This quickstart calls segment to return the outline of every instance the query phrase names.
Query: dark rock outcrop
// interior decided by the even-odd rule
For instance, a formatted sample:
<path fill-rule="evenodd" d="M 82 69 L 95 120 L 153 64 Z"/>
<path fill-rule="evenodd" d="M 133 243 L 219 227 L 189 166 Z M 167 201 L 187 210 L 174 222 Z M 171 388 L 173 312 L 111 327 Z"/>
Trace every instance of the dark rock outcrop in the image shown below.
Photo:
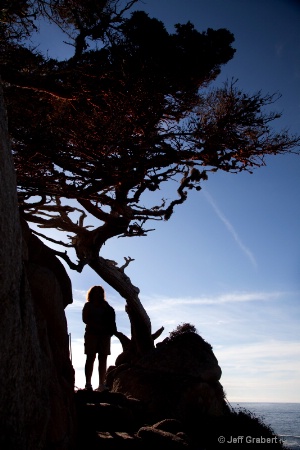
<path fill-rule="evenodd" d="M 239 442 L 238 447 L 246 450 L 261 449 L 261 442 L 267 442 L 272 449 L 284 450 L 284 448 L 278 436 L 258 418 L 245 411 L 234 411 L 228 407 L 223 415 L 215 416 L 204 414 L 193 415 L 187 423 L 168 418 L 156 423 L 144 422 L 147 415 L 147 406 L 141 402 L 125 396 L 107 391 L 99 393 L 80 390 L 75 393 L 76 404 L 78 413 L 78 445 L 77 450 L 151 450 L 155 449 L 174 450 L 209 450 L 234 448 L 230 442 L 232 436 L 245 436 L 244 442 Z M 246 441 L 246 436 L 251 437 L 252 442 Z"/>
<path fill-rule="evenodd" d="M 65 308 L 68 304 L 72 303 L 72 287 L 70 279 L 63 265 L 51 249 L 44 244 L 39 238 L 32 233 L 25 221 L 22 221 L 23 241 L 25 245 L 23 247 L 23 259 L 29 261 L 30 265 L 40 266 L 48 270 L 55 276 L 60 288 L 63 308 Z M 45 286 L 44 291 L 47 291 L 47 286 Z"/>
<path fill-rule="evenodd" d="M 177 450 L 188 448 L 188 443 L 181 437 L 169 432 L 153 427 L 142 427 L 137 434 L 138 437 L 141 438 L 144 444 L 151 447 L 165 448 Z"/>
<path fill-rule="evenodd" d="M 146 405 L 150 420 L 157 421 L 167 418 L 177 419 L 188 422 L 190 416 L 196 414 L 222 415 L 226 410 L 223 389 L 219 381 L 221 374 L 221 370 L 210 346 L 197 333 L 189 331 L 165 340 L 153 351 L 133 365 L 125 364 L 119 366 L 109 372 L 107 379 L 108 384 L 113 392 L 119 392 L 139 399 Z"/>
<path fill-rule="evenodd" d="M 62 264 L 50 249 L 28 230 L 27 224 L 22 222 L 23 234 L 24 255 L 28 255 L 24 265 L 33 301 L 39 342 L 44 362 L 44 368 L 47 368 L 47 378 L 44 386 L 48 386 L 47 393 L 48 399 L 49 419 L 47 427 L 46 440 L 47 446 L 52 448 L 67 449 L 74 445 L 75 421 L 75 412 L 73 399 L 74 385 L 74 371 L 69 356 L 69 343 L 66 318 L 64 311 L 64 307 L 72 302 L 72 292 L 70 280 Z"/>
<path fill-rule="evenodd" d="M 187 435 L 184 431 L 184 427 L 182 423 L 176 420 L 168 419 L 152 425 L 146 425 L 147 409 L 146 405 L 139 400 L 127 397 L 123 394 L 106 391 L 100 393 L 90 391 L 80 390 L 75 393 L 76 404 L 78 415 L 78 450 L 86 448 L 92 449 L 119 450 L 133 449 L 140 450 L 153 450 L 153 447 L 178 450 L 189 448 L 189 439 Z"/>
<path fill-rule="evenodd" d="M 157 345 L 156 351 L 144 358 L 139 360 L 138 366 L 147 369 L 158 370 L 169 375 L 176 374 L 174 375 L 190 376 L 198 379 L 204 382 L 214 382 L 220 380 L 222 372 L 211 346 L 199 335 L 193 331 L 189 331 L 175 334 L 174 338 L 168 338 Z"/>
<path fill-rule="evenodd" d="M 6 354 L 1 352 L 2 358 L 9 360 L 10 370 L 5 374 L 1 371 L 1 397 L 0 402 L 3 406 L 4 399 L 18 398 L 16 404 L 10 400 L 10 407 L 5 409 L 1 418 L 3 432 L 1 436 L 2 443 L 1 449 L 58 449 L 69 450 L 75 446 L 74 371 L 69 356 L 69 345 L 66 318 L 64 312 L 64 305 L 72 302 L 71 284 L 65 270 L 60 262 L 42 242 L 32 235 L 26 224 L 23 223 L 23 265 L 19 296 L 14 299 L 19 301 L 19 310 L 12 310 L 14 302 L 7 306 L 8 314 L 6 322 L 1 329 L 2 338 L 9 334 L 14 321 L 18 318 L 18 324 L 14 326 L 14 341 L 10 340 L 10 347 Z M 7 415 L 9 408 L 11 416 L 19 417 L 15 425 Z"/>
<path fill-rule="evenodd" d="M 50 250 L 36 238 L 32 236 L 29 229 L 25 227 L 22 234 L 18 208 L 15 175 L 8 137 L 5 111 L 0 81 L 0 297 L 1 301 L 0 332 L 0 450 L 37 450 L 56 449 L 69 450 L 74 444 L 75 423 L 74 408 L 74 372 L 69 358 L 67 326 L 63 307 L 72 301 L 70 281 L 62 265 Z"/>
<path fill-rule="evenodd" d="M 44 384 L 48 376 L 44 367 L 44 360 L 38 340 L 37 324 L 35 318 L 34 307 L 22 260 L 22 236 L 17 203 L 16 181 L 12 158 L 7 131 L 6 119 L 1 86 L 0 82 L 0 295 L 1 303 L 0 328 L 0 448 L 6 450 L 41 449 L 45 441 L 49 419 L 48 394 Z"/>

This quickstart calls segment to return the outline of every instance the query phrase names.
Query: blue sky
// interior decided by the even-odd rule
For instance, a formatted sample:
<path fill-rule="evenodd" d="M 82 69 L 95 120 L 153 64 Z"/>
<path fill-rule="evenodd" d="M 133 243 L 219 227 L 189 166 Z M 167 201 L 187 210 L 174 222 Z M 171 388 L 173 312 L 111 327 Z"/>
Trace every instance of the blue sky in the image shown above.
<path fill-rule="evenodd" d="M 192 192 L 186 203 L 178 207 L 170 221 L 153 224 L 156 230 L 143 238 L 110 240 L 105 246 L 102 255 L 121 264 L 125 255 L 136 259 L 126 270 L 132 281 L 141 289 L 141 299 L 151 319 L 154 331 L 162 325 L 166 327 L 162 339 L 180 323 L 191 322 L 212 346 L 223 372 L 221 381 L 230 401 L 300 402 L 300 241 L 299 237 L 300 227 L 300 156 L 290 155 L 267 158 L 267 166 L 255 171 L 253 175 L 216 174 L 211 176 L 200 193 Z M 171 31 L 173 23 L 192 21 L 200 31 L 210 28 L 227 28 L 235 34 L 235 58 L 225 66 L 215 84 L 219 84 L 228 78 L 238 78 L 240 87 L 249 92 L 260 90 L 264 93 L 280 92 L 282 96 L 274 108 L 283 112 L 283 116 L 275 127 L 287 127 L 295 133 L 300 131 L 300 2 L 295 0 L 145 0 L 138 7 L 162 20 Z M 68 324 L 72 337 L 73 362 L 76 372 L 76 386 L 84 387 L 83 325 L 80 317 L 86 292 L 93 284 L 104 284 L 108 300 L 116 308 L 118 329 L 129 335 L 129 322 L 124 310 L 124 300 L 86 267 L 81 275 L 70 271 L 74 290 L 74 304 L 66 309 Z M 55 57 L 65 50 L 55 43 L 56 36 L 48 35 L 47 45 Z M 110 365 L 121 350 L 118 341 L 113 339 Z M 166 186 L 161 196 L 173 195 L 172 186 Z M 98 384 L 95 370 L 94 385 Z"/>

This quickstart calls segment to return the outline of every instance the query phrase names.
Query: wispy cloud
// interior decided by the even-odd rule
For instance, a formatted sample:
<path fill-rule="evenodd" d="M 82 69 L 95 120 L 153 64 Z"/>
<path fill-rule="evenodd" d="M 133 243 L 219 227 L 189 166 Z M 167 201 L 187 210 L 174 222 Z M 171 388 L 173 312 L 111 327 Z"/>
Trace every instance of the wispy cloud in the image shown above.
<path fill-rule="evenodd" d="M 158 296 L 145 297 L 145 304 L 147 304 L 147 310 L 151 311 L 178 306 L 191 305 L 222 305 L 230 303 L 237 303 L 259 301 L 266 301 L 277 300 L 277 299 L 291 294 L 287 292 L 275 291 L 271 292 L 235 292 L 224 294 L 210 296 L 188 297 L 165 297 L 157 295 Z"/>
<path fill-rule="evenodd" d="M 255 268 L 257 268 L 257 263 L 253 254 L 244 244 L 233 226 L 220 209 L 217 205 L 213 198 L 211 196 L 207 191 L 204 191 L 204 195 L 207 200 L 212 207 L 219 218 L 224 224 L 227 229 L 234 239 L 240 248 L 250 261 Z"/>
<path fill-rule="evenodd" d="M 221 346 L 214 347 L 214 352 L 223 371 L 221 382 L 227 394 L 228 401 L 300 401 L 300 397 L 296 395 L 300 390 L 299 380 L 300 362 L 300 349 L 299 342 L 274 339 L 241 345 Z M 83 338 L 73 339 L 72 346 L 73 363 L 76 377 L 75 385 L 82 388 L 85 383 L 84 369 L 85 361 Z M 108 359 L 108 365 L 114 365 L 115 359 L 123 351 L 117 338 L 112 338 L 111 353 Z M 95 364 L 92 383 L 95 388 L 98 384 L 98 375 Z"/>
<path fill-rule="evenodd" d="M 273 339 L 240 345 L 238 344 L 214 349 L 215 353 L 223 372 L 221 381 L 224 387 L 230 401 L 269 401 L 300 402 L 300 384 L 299 380 L 300 364 L 300 345 L 299 341 L 289 341 L 277 339 Z"/>
<path fill-rule="evenodd" d="M 267 369 L 281 371 L 296 370 L 300 373 L 300 348 L 299 341 L 287 341 L 275 339 L 271 339 L 258 342 L 245 344 L 238 344 L 226 347 L 222 346 L 216 350 L 218 354 L 219 358 L 223 360 L 225 364 L 237 365 L 239 368 L 243 367 L 248 369 L 249 365 L 258 366 L 260 371 Z"/>
<path fill-rule="evenodd" d="M 193 323 L 204 338 L 213 346 L 215 354 L 223 371 L 221 381 L 227 394 L 228 401 L 300 401 L 295 394 L 300 388 L 298 375 L 300 370 L 300 343 L 298 337 L 298 319 L 292 320 L 284 315 L 286 302 L 293 301 L 300 296 L 298 292 L 273 291 L 235 292 L 216 295 L 191 297 L 164 297 L 157 295 L 140 297 L 151 318 L 154 331 L 162 325 L 166 328 L 161 338 L 162 339 L 180 323 L 189 322 Z M 85 382 L 84 370 L 85 360 L 83 340 L 84 328 L 76 309 L 69 317 L 72 334 L 72 346 L 73 364 L 76 371 L 76 386 L 83 387 Z M 121 331 L 130 336 L 130 323 L 125 314 L 117 313 L 117 325 Z M 122 350 L 120 342 L 113 336 L 108 365 L 114 364 L 115 359 Z M 78 290 L 74 294 L 77 307 L 81 307 L 85 297 Z M 96 365 L 93 376 L 93 386 L 98 386 Z M 114 298 L 114 302 L 118 300 L 123 307 L 122 299 Z"/>

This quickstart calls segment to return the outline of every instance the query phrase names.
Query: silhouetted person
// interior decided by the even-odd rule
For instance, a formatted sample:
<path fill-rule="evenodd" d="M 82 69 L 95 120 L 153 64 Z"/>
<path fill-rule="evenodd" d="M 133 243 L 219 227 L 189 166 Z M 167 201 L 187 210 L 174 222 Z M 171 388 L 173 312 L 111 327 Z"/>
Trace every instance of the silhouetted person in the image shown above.
<path fill-rule="evenodd" d="M 110 346 L 111 336 L 116 333 L 115 310 L 106 302 L 104 289 L 100 286 L 94 286 L 87 292 L 87 300 L 83 308 L 82 315 L 82 319 L 86 326 L 84 338 L 85 338 L 85 346 L 86 362 L 85 367 L 86 385 L 86 389 L 92 389 L 91 381 L 96 354 L 98 353 L 99 367 L 99 386 L 96 390 L 102 391 L 105 388 L 104 383 L 107 365 L 107 357 L 110 353 Z"/>

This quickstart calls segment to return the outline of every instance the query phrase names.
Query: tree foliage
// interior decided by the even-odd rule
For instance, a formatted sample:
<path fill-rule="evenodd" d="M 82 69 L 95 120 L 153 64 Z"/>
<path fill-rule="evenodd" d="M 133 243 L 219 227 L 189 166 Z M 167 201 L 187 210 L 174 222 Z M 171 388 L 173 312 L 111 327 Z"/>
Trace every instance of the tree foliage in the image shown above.
<path fill-rule="evenodd" d="M 161 22 L 140 11 L 127 18 L 113 10 L 117 2 L 82 2 L 78 1 L 18 2 L 18 17 L 25 17 L 24 8 L 26 3 L 27 19 L 42 13 L 61 25 L 73 37 L 75 50 L 73 58 L 63 61 L 50 59 L 33 50 L 6 39 L 3 44 L 1 72 L 5 84 L 14 154 L 23 210 L 29 210 L 32 220 L 36 220 L 36 204 L 34 211 L 27 205 L 28 198 L 43 195 L 43 203 L 57 197 L 80 199 L 86 209 L 104 222 L 111 216 L 124 218 L 123 232 L 128 235 L 143 234 L 142 224 L 150 218 L 170 218 L 175 205 L 186 200 L 188 189 L 200 189 L 200 180 L 206 180 L 209 170 L 243 171 L 262 164 L 265 155 L 289 151 L 296 144 L 296 138 L 290 137 L 285 133 L 273 134 L 268 123 L 280 115 L 263 113 L 263 107 L 274 101 L 274 96 L 257 94 L 250 96 L 238 90 L 233 82 L 209 92 L 207 86 L 219 74 L 221 66 L 233 57 L 233 35 L 224 29 L 199 33 L 191 23 L 175 25 L 175 33 L 169 33 Z M 140 200 L 144 192 L 158 190 L 162 182 L 180 176 L 179 197 L 167 204 L 164 200 L 150 209 L 141 207 Z M 87 37 L 97 42 L 100 48 L 87 49 Z M 111 208 L 109 214 L 103 211 L 103 207 Z"/>
<path fill-rule="evenodd" d="M 44 228 L 56 228 L 71 233 L 71 240 L 60 243 L 75 247 L 79 261 L 78 267 L 72 264 L 67 255 L 61 254 L 72 267 L 81 270 L 84 264 L 90 264 L 102 277 L 104 268 L 99 269 L 99 251 L 108 238 L 115 236 L 139 236 L 147 234 L 146 221 L 170 219 L 176 205 L 183 203 L 191 189 L 200 189 L 210 172 L 221 170 L 236 173 L 262 166 L 266 155 L 290 152 L 299 144 L 299 138 L 284 132 L 274 133 L 271 122 L 281 115 L 265 111 L 276 99 L 276 95 L 248 94 L 239 90 L 235 82 L 228 82 L 223 87 L 209 88 L 224 65 L 234 56 L 233 35 L 226 29 L 199 31 L 190 23 L 175 25 L 175 32 L 169 32 L 161 21 L 151 18 L 144 11 L 135 11 L 130 16 L 126 13 L 137 2 L 61 0 L 14 0 L 15 8 L 10 8 L 11 2 L 5 2 L 2 8 L 1 49 L 1 74 L 5 90 L 13 152 L 18 180 L 20 208 L 24 217 Z M 65 60 L 52 59 L 33 49 L 24 38 L 37 29 L 40 20 L 48 20 L 63 30 L 69 43 L 74 46 L 74 56 Z M 171 180 L 177 183 L 176 197 L 168 201 L 162 198 L 159 203 L 145 204 L 145 195 L 161 189 L 162 184 Z M 83 224 L 88 212 L 101 222 L 91 230 Z M 129 293 L 118 286 L 117 290 L 128 300 Z M 71 220 L 70 214 L 77 211 L 80 215 L 77 221 Z M 78 200 L 79 206 L 75 208 L 71 200 Z"/>

